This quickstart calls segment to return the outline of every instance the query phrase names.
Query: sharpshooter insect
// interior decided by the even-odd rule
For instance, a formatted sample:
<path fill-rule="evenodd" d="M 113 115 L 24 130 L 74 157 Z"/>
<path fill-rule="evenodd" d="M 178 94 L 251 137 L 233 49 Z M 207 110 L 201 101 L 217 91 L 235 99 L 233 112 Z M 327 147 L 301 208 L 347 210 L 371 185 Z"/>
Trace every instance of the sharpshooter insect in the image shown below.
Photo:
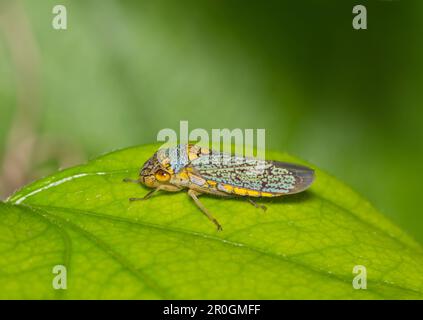
<path fill-rule="evenodd" d="M 146 161 L 141 169 L 138 180 L 124 179 L 125 182 L 134 182 L 143 184 L 153 189 L 142 198 L 130 198 L 131 201 L 148 199 L 159 190 L 175 192 L 187 189 L 188 194 L 203 213 L 217 226 L 218 230 L 222 230 L 221 225 L 203 205 L 197 197 L 202 194 L 210 194 L 218 196 L 240 196 L 247 197 L 248 201 L 255 206 L 265 209 L 265 206 L 256 204 L 251 198 L 268 197 L 275 197 L 302 192 L 310 186 L 314 179 L 314 170 L 300 165 L 275 161 L 265 161 L 253 158 L 247 158 L 215 151 L 193 144 L 187 144 L 158 150 L 150 159 Z"/>

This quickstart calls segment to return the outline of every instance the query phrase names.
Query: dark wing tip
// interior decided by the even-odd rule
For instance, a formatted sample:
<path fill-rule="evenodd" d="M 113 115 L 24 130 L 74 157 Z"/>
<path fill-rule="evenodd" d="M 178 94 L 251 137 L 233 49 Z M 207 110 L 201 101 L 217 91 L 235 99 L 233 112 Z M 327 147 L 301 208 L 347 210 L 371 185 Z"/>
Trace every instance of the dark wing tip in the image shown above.
<path fill-rule="evenodd" d="M 273 164 L 279 167 L 282 167 L 288 170 L 295 176 L 296 180 L 294 188 L 289 191 L 289 194 L 299 193 L 309 188 L 315 179 L 315 173 L 314 169 L 301 165 L 291 163 L 287 163 L 274 161 Z"/>
<path fill-rule="evenodd" d="M 315 178 L 315 172 L 314 170 L 310 168 L 306 168 L 299 171 L 294 172 L 294 174 L 299 181 L 296 182 L 295 187 L 292 191 L 292 193 L 296 193 L 301 192 L 309 188 L 313 182 Z"/>

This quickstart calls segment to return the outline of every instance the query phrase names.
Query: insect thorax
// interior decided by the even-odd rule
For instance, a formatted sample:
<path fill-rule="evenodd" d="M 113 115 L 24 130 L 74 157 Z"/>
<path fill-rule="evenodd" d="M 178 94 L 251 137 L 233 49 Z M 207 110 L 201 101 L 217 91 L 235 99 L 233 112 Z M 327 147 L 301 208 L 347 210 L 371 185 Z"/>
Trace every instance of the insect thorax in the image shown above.
<path fill-rule="evenodd" d="M 187 145 L 179 145 L 177 146 L 158 150 L 156 154 L 157 160 L 164 168 L 172 173 L 177 173 L 185 167 L 189 163 L 188 150 Z"/>

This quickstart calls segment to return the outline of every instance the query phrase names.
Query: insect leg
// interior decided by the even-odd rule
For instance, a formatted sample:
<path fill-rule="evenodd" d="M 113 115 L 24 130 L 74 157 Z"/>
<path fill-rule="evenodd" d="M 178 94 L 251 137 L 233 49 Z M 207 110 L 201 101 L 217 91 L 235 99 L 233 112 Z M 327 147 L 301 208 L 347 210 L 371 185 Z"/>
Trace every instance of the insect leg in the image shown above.
<path fill-rule="evenodd" d="M 200 193 L 197 192 L 191 189 L 188 191 L 188 195 L 193 199 L 196 204 L 200 209 L 208 218 L 211 221 L 217 226 L 218 231 L 219 231 L 223 230 L 220 224 L 219 223 L 213 216 L 204 206 L 197 197 Z"/>
<path fill-rule="evenodd" d="M 261 208 L 264 211 L 268 210 L 266 209 L 268 208 L 264 205 L 260 204 L 258 204 L 250 198 L 248 198 L 248 202 L 257 208 Z"/>
<path fill-rule="evenodd" d="M 129 201 L 133 201 L 146 200 L 148 199 L 152 196 L 158 191 L 162 189 L 160 185 L 159 187 L 148 192 L 144 197 L 140 198 L 129 198 Z"/>

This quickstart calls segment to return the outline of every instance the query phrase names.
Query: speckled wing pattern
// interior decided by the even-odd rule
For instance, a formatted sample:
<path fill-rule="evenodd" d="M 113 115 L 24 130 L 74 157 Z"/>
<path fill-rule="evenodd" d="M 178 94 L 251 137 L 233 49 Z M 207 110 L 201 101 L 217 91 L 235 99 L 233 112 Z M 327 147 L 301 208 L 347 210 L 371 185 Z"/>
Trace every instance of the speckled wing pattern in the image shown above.
<path fill-rule="evenodd" d="M 206 155 L 202 155 L 190 162 L 189 167 L 196 175 L 208 181 L 209 183 L 214 182 L 217 190 L 228 193 L 243 195 L 258 196 L 256 197 L 264 196 L 271 197 L 286 194 L 292 194 L 300 192 L 308 188 L 313 181 L 314 177 L 314 170 L 307 167 L 294 164 L 274 161 L 263 161 L 253 158 L 246 158 L 213 151 Z"/>

